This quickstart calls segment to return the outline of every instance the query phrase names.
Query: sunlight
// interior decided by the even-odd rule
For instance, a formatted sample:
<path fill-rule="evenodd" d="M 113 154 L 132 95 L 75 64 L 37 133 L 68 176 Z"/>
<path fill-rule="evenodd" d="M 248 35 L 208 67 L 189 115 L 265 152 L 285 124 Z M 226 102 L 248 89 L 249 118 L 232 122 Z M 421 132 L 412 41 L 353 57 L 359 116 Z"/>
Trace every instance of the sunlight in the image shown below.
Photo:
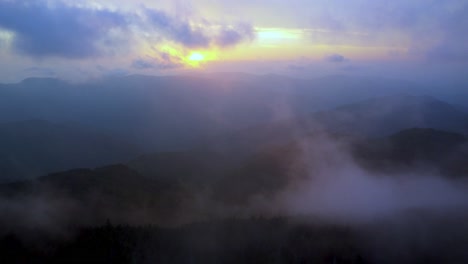
<path fill-rule="evenodd" d="M 214 61 L 219 59 L 216 50 L 212 50 L 208 51 L 206 50 L 204 51 L 194 51 L 190 53 L 189 54 L 184 60 L 186 64 L 194 68 L 198 68 L 201 66 L 202 62 L 203 64 L 209 61 Z"/>
<path fill-rule="evenodd" d="M 191 54 L 188 59 L 191 61 L 198 62 L 202 61 L 206 58 L 205 57 L 203 54 L 196 52 L 195 52 Z"/>
<path fill-rule="evenodd" d="M 256 28 L 257 36 L 257 41 L 260 45 L 265 46 L 275 45 L 287 43 L 296 43 L 301 42 L 304 36 L 303 30 L 299 29 L 295 29 L 273 28 Z"/>

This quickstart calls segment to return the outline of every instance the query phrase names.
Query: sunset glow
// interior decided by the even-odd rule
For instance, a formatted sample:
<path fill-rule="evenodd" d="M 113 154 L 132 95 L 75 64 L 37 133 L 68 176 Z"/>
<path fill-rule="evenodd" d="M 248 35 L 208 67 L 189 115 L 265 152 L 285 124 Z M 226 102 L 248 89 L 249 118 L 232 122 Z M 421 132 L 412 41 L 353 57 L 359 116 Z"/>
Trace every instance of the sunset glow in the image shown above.
<path fill-rule="evenodd" d="M 78 4 L 67 0 L 41 0 L 26 4 L 19 0 L 0 2 L 0 64 L 5 70 L 0 73 L 0 79 L 14 81 L 31 76 L 60 77 L 67 79 L 85 79 L 117 72 L 129 74 L 171 74 L 192 70 L 218 69 L 220 65 L 235 71 L 244 70 L 247 62 L 252 68 L 274 73 L 287 73 L 304 76 L 325 74 L 321 69 L 340 74 L 362 66 L 384 72 L 401 70 L 400 74 L 407 74 L 410 68 L 418 64 L 427 67 L 445 67 L 446 63 L 456 62 L 466 64 L 468 51 L 466 47 L 467 39 L 463 1 L 451 0 L 441 2 L 434 6 L 406 1 L 396 0 L 390 5 L 381 0 L 369 0 L 348 2 L 291 0 L 293 2 L 239 1 L 224 1 L 192 0 L 177 2 L 163 0 L 156 3 L 144 0 L 130 1 L 113 0 L 105 1 L 82 1 Z M 438 74 L 453 73 L 455 69 L 435 69 L 428 69 Z M 458 71 L 467 68 L 456 63 Z M 419 6 L 423 10 L 415 13 L 415 6 Z M 272 62 L 267 68 L 259 65 Z M 67 14 L 67 19 L 63 21 L 63 14 Z M 99 67 L 89 67 L 97 63 Z"/>

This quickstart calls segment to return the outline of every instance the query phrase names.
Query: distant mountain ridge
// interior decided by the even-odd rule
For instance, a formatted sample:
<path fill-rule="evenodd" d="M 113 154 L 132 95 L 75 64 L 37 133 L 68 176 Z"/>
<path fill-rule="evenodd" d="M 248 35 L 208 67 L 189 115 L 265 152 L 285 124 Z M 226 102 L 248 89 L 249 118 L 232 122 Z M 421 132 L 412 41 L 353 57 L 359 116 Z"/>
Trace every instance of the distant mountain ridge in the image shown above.
<path fill-rule="evenodd" d="M 431 169 L 436 169 L 438 173 L 446 177 L 468 177 L 468 137 L 457 133 L 437 130 L 430 128 L 414 128 L 401 131 L 388 137 L 361 141 L 354 145 L 352 152 L 359 164 L 373 171 L 382 172 L 414 171 L 418 167 L 428 167 Z"/>
<path fill-rule="evenodd" d="M 36 177 L 56 171 L 82 167 L 93 167 L 127 160 L 141 154 L 141 149 L 123 141 L 115 139 L 104 134 L 76 125 L 61 124 L 40 120 L 29 120 L 20 122 L 0 123 L 0 181 L 6 181 L 26 179 Z"/>
<path fill-rule="evenodd" d="M 189 149 L 206 139 L 235 130 L 309 114 L 315 111 L 331 109 L 346 103 L 358 102 L 370 98 L 404 92 L 422 94 L 422 87 L 405 81 L 337 76 L 307 80 L 296 79 L 282 76 L 263 76 L 227 73 L 218 75 L 182 76 L 145 76 L 137 75 L 109 78 L 73 84 L 54 79 L 29 78 L 18 84 L 0 85 L 0 122 L 7 122 L 32 119 L 39 119 L 62 123 L 79 123 L 140 146 L 150 151 L 177 151 Z"/>
<path fill-rule="evenodd" d="M 401 130 L 415 127 L 424 128 L 430 128 L 468 134 L 468 115 L 455 107 L 445 102 L 441 101 L 429 96 L 398 95 L 394 96 L 371 99 L 353 104 L 342 106 L 330 111 L 321 112 L 313 115 L 313 120 L 326 129 L 336 132 L 347 133 L 353 133 L 374 136 L 389 135 L 397 132 Z"/>
<path fill-rule="evenodd" d="M 389 136 L 403 130 L 415 128 L 429 128 L 468 135 L 468 114 L 449 104 L 429 96 L 415 96 L 404 94 L 374 98 L 338 107 L 332 110 L 322 111 L 287 119 L 277 122 L 266 123 L 245 129 L 233 131 L 226 136 L 209 141 L 206 145 L 212 145 L 214 149 L 248 151 L 273 145 L 281 145 L 290 141 L 308 137 L 316 133 L 324 133 L 366 138 L 370 137 L 375 138 Z"/>

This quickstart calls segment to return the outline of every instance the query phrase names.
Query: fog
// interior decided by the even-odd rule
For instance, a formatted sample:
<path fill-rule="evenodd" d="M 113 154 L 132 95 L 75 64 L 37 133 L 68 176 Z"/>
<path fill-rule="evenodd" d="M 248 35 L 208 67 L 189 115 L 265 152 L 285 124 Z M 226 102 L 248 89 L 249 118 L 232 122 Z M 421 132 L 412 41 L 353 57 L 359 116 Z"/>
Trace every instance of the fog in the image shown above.
<path fill-rule="evenodd" d="M 306 167 L 306 175 L 296 176 L 294 181 L 283 191 L 278 196 L 278 205 L 281 211 L 291 216 L 303 216 L 322 219 L 339 223 L 368 222 L 401 216 L 412 211 L 423 211 L 444 214 L 448 212 L 463 212 L 468 207 L 468 188 L 466 180 L 450 180 L 434 171 L 417 169 L 412 172 L 405 172 L 405 174 L 376 174 L 365 170 L 355 163 L 353 159 L 340 142 L 335 141 L 326 135 L 322 135 L 318 138 L 302 141 L 301 146 L 303 154 L 300 158 L 300 164 Z"/>

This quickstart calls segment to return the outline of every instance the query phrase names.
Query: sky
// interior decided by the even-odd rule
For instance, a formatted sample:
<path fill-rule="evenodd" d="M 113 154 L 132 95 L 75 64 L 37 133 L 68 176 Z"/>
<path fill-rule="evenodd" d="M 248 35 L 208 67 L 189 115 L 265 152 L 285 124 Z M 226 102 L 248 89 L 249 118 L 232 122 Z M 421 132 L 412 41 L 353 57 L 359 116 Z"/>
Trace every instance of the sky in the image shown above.
<path fill-rule="evenodd" d="M 52 77 L 70 80 L 85 80 L 117 75 L 137 74 L 158 75 L 231 71 L 261 74 L 277 73 L 305 78 L 331 74 L 368 75 L 436 82 L 456 81 L 465 82 L 468 74 L 468 0 L 273 0 L 126 0 L 37 0 L 33 1 L 17 0 L 0 0 L 0 82 L 14 82 L 29 77 Z"/>

